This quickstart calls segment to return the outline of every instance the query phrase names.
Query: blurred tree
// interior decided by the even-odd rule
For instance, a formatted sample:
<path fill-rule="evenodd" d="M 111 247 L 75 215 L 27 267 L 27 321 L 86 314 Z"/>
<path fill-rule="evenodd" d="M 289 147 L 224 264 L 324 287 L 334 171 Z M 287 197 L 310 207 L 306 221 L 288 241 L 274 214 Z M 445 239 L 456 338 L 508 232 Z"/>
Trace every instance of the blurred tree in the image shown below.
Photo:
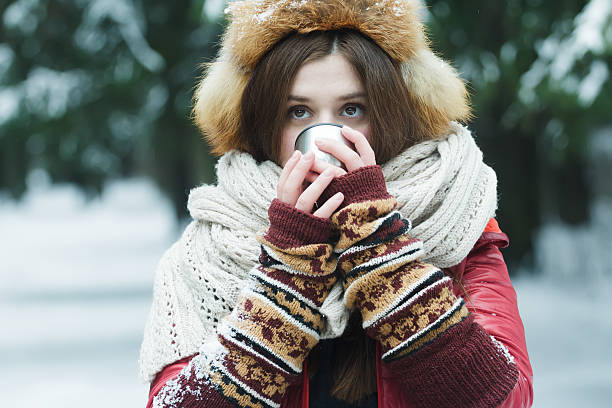
<path fill-rule="evenodd" d="M 191 96 L 200 71 L 200 63 L 213 58 L 222 26 L 221 10 L 225 0 L 185 0 L 173 2 L 130 0 L 19 0 L 0 3 L 0 188 L 18 197 L 25 191 L 27 174 L 34 168 L 44 168 L 54 181 L 76 182 L 92 193 L 100 190 L 108 178 L 150 173 L 175 204 L 178 216 L 184 215 L 187 192 L 193 185 L 213 181 L 213 161 L 190 118 Z M 533 233 L 549 216 L 577 224 L 588 217 L 589 191 L 585 179 L 586 141 L 593 130 L 611 121 L 612 95 L 608 69 L 612 55 L 612 13 L 609 0 L 591 0 L 546 2 L 542 0 L 474 1 L 426 0 L 428 24 L 435 47 L 445 58 L 453 61 L 471 88 L 476 119 L 470 124 L 488 161 L 498 172 L 500 197 L 499 219 L 513 243 L 506 253 L 510 264 L 530 263 Z"/>
<path fill-rule="evenodd" d="M 26 190 L 26 176 L 32 168 L 45 168 L 53 181 L 75 182 L 92 193 L 100 190 L 107 179 L 145 173 L 151 174 L 176 205 L 177 215 L 185 215 L 186 194 L 191 186 L 213 180 L 212 159 L 190 119 L 191 95 L 202 62 L 213 56 L 221 25 L 209 20 L 204 0 L 163 1 L 101 0 L 20 0 L 0 5 L 0 187 L 18 198 Z"/>
<path fill-rule="evenodd" d="M 534 233 L 544 221 L 557 218 L 572 225 L 587 220 L 590 199 L 586 174 L 586 146 L 589 136 L 594 130 L 610 121 L 612 87 L 607 68 L 612 58 L 612 12 L 609 0 L 573 1 L 511 0 L 502 2 L 480 1 L 461 2 L 446 0 L 428 0 L 430 33 L 436 49 L 452 61 L 470 85 L 475 118 L 470 125 L 485 155 L 485 160 L 496 169 L 499 181 L 500 200 L 498 214 L 502 228 L 511 238 L 511 245 L 505 252 L 511 265 L 532 264 L 532 240 Z"/>

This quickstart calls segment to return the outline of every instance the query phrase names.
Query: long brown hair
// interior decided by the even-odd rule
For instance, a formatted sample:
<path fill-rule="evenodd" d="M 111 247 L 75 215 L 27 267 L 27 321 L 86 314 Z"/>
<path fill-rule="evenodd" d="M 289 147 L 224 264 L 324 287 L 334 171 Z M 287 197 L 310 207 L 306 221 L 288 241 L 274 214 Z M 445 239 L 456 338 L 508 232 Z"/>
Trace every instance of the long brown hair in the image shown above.
<path fill-rule="evenodd" d="M 317 31 L 306 34 L 291 34 L 280 41 L 257 64 L 242 96 L 240 135 L 247 143 L 249 152 L 259 161 L 270 159 L 278 162 L 282 127 L 285 115 L 285 106 L 294 77 L 303 64 L 335 53 L 344 56 L 354 67 L 366 91 L 369 109 L 371 140 L 378 164 L 382 164 L 413 144 L 433 137 L 431 128 L 418 119 L 422 112 L 409 93 L 402 76 L 401 67 L 370 39 L 354 30 Z M 340 340 L 334 360 L 332 372 L 334 379 L 332 396 L 352 403 L 357 402 L 376 391 L 376 369 L 375 342 L 369 338 L 361 327 L 361 318 L 357 313 L 353 313 L 347 330 Z M 312 374 L 316 368 L 316 357 L 310 370 Z"/>
<path fill-rule="evenodd" d="M 241 101 L 241 123 L 239 132 L 242 139 L 247 142 L 249 152 L 259 161 L 270 159 L 278 162 L 282 127 L 285 111 L 285 105 L 294 78 L 302 64 L 333 54 L 342 55 L 353 65 L 365 88 L 368 101 L 372 146 L 379 164 L 384 163 L 408 147 L 420 141 L 432 138 L 431 131 L 425 122 L 418 120 L 421 110 L 408 92 L 402 76 L 400 64 L 393 60 L 372 40 L 353 30 L 317 31 L 306 34 L 292 34 L 279 41 L 258 63 L 245 88 Z"/>

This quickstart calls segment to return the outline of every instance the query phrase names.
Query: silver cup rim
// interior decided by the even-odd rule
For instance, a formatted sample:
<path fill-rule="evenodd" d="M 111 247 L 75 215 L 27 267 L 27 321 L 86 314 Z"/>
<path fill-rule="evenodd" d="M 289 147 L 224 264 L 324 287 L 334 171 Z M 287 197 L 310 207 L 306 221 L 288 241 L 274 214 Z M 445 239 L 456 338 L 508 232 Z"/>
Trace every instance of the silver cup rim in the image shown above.
<path fill-rule="evenodd" d="M 296 136 L 296 140 L 294 144 L 294 148 L 296 146 L 299 139 L 301 135 L 310 129 L 316 127 L 325 125 L 329 125 L 341 128 L 343 127 L 342 125 L 334 123 L 319 123 L 311 125 L 301 130 L 297 137 Z"/>

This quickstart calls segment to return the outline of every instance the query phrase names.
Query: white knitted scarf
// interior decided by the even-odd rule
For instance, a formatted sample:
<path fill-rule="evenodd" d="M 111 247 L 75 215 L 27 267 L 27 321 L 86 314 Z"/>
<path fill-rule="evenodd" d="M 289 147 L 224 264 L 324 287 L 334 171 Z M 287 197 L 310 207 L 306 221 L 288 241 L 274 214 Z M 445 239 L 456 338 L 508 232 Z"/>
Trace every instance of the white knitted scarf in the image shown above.
<path fill-rule="evenodd" d="M 204 185 L 192 190 L 189 196 L 188 208 L 193 219 L 178 242 L 166 252 L 159 264 L 154 285 L 154 298 L 142 345 L 140 360 L 141 377 L 148 382 L 166 365 L 197 352 L 208 336 L 213 335 L 218 321 L 234 307 L 239 291 L 249 282 L 248 271 L 258 263 L 259 245 L 255 238 L 256 232 L 268 227 L 267 208 L 276 195 L 276 185 L 282 168 L 270 161 L 258 163 L 247 153 L 232 151 L 222 156 L 217 165 L 218 185 Z M 497 208 L 496 175 L 482 160 L 482 154 L 468 130 L 453 122 L 451 133 L 443 140 L 423 142 L 410 148 L 382 166 L 389 193 L 397 199 L 400 212 L 414 224 L 411 234 L 424 242 L 424 260 L 442 268 L 456 265 L 468 254 Z M 342 303 L 342 289 L 338 282 L 321 308 L 328 322 L 323 339 L 341 336 L 349 315 Z"/>

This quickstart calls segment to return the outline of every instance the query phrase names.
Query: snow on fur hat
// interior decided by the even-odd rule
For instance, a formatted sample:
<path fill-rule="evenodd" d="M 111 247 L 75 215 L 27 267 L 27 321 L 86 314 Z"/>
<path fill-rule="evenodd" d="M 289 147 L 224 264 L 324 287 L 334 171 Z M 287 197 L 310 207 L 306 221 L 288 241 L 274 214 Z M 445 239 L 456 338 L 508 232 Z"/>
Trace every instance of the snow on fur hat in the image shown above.
<path fill-rule="evenodd" d="M 280 40 L 292 32 L 305 33 L 328 30 L 354 29 L 374 40 L 391 58 L 401 64 L 403 76 L 410 94 L 420 108 L 421 116 L 433 133 L 441 130 L 440 124 L 447 124 L 453 120 L 466 120 L 470 114 L 467 92 L 463 82 L 453 68 L 433 53 L 429 47 L 421 20 L 420 0 L 244 0 L 230 3 L 226 11 L 230 21 L 223 36 L 221 50 L 216 60 L 210 64 L 194 95 L 195 105 L 193 111 L 195 120 L 211 147 L 214 154 L 220 155 L 232 149 L 248 150 L 246 142 L 239 135 L 241 98 L 247 83 L 259 59 Z M 431 134 L 432 139 L 440 134 Z"/>

